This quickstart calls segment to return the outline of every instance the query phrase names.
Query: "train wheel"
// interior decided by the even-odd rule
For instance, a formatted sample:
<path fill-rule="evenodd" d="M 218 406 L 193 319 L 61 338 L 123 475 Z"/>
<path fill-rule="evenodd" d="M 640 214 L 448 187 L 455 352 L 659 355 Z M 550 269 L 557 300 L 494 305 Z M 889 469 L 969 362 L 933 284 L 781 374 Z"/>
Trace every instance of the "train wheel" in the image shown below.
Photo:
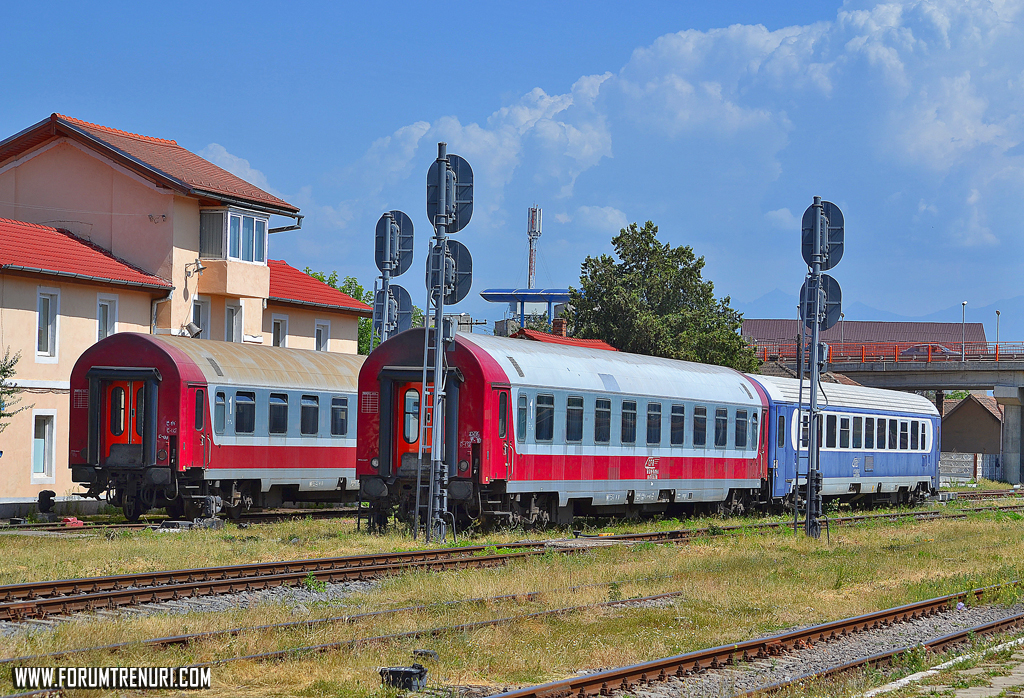
<path fill-rule="evenodd" d="M 224 506 L 223 510 L 228 516 L 232 521 L 236 521 L 240 520 L 243 510 L 243 506 L 244 505 L 240 504 L 235 506 Z"/>
<path fill-rule="evenodd" d="M 135 492 L 126 492 L 123 499 L 122 510 L 127 521 L 131 523 L 137 523 L 144 512 L 144 504 Z"/>
<path fill-rule="evenodd" d="M 171 520 L 181 520 L 184 518 L 185 510 L 184 504 L 180 497 L 178 497 L 167 504 L 165 508 L 167 514 Z"/>

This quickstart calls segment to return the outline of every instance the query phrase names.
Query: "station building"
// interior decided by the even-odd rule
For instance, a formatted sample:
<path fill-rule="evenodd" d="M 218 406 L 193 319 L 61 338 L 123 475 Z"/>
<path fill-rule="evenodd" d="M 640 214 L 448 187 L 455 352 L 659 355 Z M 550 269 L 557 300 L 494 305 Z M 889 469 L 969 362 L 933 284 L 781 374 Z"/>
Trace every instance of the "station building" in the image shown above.
<path fill-rule="evenodd" d="M 371 307 L 269 256 L 270 236 L 300 228 L 300 209 L 179 146 L 175 141 L 143 136 L 56 114 L 0 142 L 0 353 L 20 354 L 13 381 L 20 388 L 20 409 L 0 435 L 0 502 L 34 501 L 45 488 L 67 498 L 74 489 L 67 466 L 67 446 L 70 372 L 85 348 L 110 334 L 124 331 L 186 335 L 207 339 L 356 354 L 359 318 L 371 316 Z"/>

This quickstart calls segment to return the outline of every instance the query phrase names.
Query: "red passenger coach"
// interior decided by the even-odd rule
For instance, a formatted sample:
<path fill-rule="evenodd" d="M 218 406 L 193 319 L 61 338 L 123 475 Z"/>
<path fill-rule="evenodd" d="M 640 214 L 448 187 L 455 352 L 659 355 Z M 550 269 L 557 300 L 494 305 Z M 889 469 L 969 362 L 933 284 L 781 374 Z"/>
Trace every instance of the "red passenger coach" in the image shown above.
<path fill-rule="evenodd" d="M 767 397 L 758 382 L 732 369 L 583 347 L 459 333 L 444 355 L 447 368 L 443 456 L 448 472 L 447 500 L 461 520 L 485 519 L 532 524 L 570 521 L 573 515 L 627 515 L 704 508 L 737 512 L 768 497 L 765 441 Z M 362 496 L 384 517 L 396 508 L 400 519 L 410 519 L 415 509 L 419 438 L 430 438 L 419 423 L 424 340 L 423 329 L 410 329 L 382 344 L 366 359 L 359 376 L 359 429 L 357 467 Z M 433 384 L 432 368 L 428 374 L 428 396 Z M 429 484 L 425 464 L 420 481 Z"/>
<path fill-rule="evenodd" d="M 167 507 L 172 516 L 211 516 L 223 507 L 234 516 L 251 507 L 277 506 L 283 501 L 351 501 L 355 499 L 355 420 L 349 418 L 362 356 L 120 332 L 93 345 L 80 357 L 72 371 L 69 452 L 73 480 L 89 490 L 83 496 L 99 497 L 104 494 L 132 520 L 154 507 Z"/>

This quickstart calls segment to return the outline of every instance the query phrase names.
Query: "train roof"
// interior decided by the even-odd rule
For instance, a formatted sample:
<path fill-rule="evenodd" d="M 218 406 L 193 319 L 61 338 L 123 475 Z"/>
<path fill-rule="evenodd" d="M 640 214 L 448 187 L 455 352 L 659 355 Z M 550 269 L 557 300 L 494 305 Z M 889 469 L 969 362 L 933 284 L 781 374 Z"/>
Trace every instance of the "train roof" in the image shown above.
<path fill-rule="evenodd" d="M 490 356 L 502 369 L 512 385 L 548 388 L 556 390 L 575 390 L 649 396 L 670 399 L 713 402 L 762 406 L 767 404 L 759 397 L 757 387 L 744 374 L 725 367 L 606 350 L 471 334 L 459 334 L 457 339 Z"/>
<path fill-rule="evenodd" d="M 898 391 L 830 383 L 820 384 L 820 403 L 823 407 L 867 409 L 881 411 L 902 412 L 939 417 L 938 412 L 932 402 L 920 395 Z M 762 375 L 750 376 L 762 385 L 773 401 L 793 404 L 798 403 L 799 379 Z M 804 404 L 809 400 L 809 381 L 804 381 L 803 390 Z"/>
<path fill-rule="evenodd" d="M 219 341 L 164 335 L 150 335 L 138 334 L 134 336 L 179 351 L 193 361 L 211 385 L 237 385 L 332 391 L 356 392 L 359 370 L 364 360 L 364 356 Z M 107 339 L 123 337 L 129 333 L 118 333 Z"/>

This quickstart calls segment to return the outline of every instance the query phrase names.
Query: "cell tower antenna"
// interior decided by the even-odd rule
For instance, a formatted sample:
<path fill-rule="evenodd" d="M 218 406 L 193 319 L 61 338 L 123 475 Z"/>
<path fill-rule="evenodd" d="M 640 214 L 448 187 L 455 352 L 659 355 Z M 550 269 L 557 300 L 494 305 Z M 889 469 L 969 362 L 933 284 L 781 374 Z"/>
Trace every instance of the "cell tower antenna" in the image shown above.
<path fill-rule="evenodd" d="M 529 263 L 528 286 L 531 289 L 535 287 L 536 268 L 536 252 L 537 242 L 542 233 L 542 209 L 535 205 L 529 209 L 528 217 Z"/>

